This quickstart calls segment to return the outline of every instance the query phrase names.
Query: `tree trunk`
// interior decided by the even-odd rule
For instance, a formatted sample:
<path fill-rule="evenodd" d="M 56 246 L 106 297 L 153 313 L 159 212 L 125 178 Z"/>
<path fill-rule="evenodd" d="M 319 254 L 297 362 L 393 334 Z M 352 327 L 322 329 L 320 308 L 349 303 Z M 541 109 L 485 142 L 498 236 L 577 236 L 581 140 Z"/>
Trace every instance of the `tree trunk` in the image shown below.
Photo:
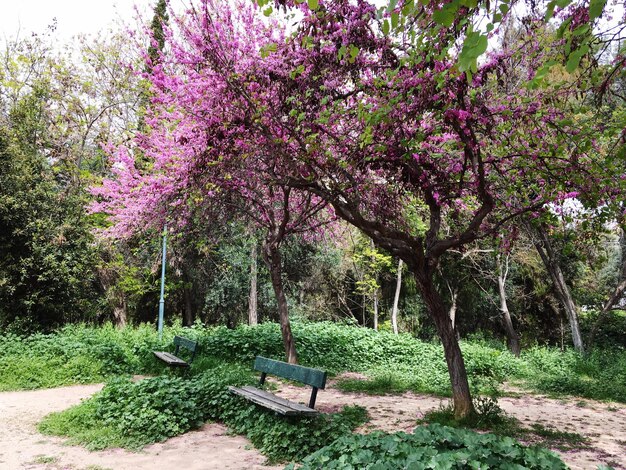
<path fill-rule="evenodd" d="M 114 306 L 113 311 L 113 315 L 115 326 L 119 328 L 124 328 L 127 324 L 127 309 L 125 300 L 121 299 L 121 301 L 119 305 Z"/>
<path fill-rule="evenodd" d="M 535 246 L 553 282 L 556 294 L 564 307 L 570 326 L 573 344 L 575 349 L 581 353 L 585 352 L 579 326 L 577 310 L 569 288 L 566 283 L 559 263 L 551 244 L 547 233 L 542 224 L 535 229 L 540 239 L 534 241 Z"/>
<path fill-rule="evenodd" d="M 498 287 L 500 302 L 500 309 L 502 313 L 502 319 L 507 339 L 508 346 L 511 352 L 517 357 L 520 357 L 521 349 L 519 338 L 514 328 L 507 301 L 505 285 L 508 272 L 508 257 L 504 267 L 503 268 L 501 254 L 497 252 L 496 257 L 496 266 Z"/>
<path fill-rule="evenodd" d="M 294 339 L 292 333 L 288 313 L 288 306 L 282 280 L 282 262 L 278 246 L 271 242 L 267 242 L 264 248 L 264 258 L 270 272 L 270 276 L 278 307 L 281 329 L 282 338 L 286 356 L 286 361 L 291 364 L 297 364 L 297 357 Z"/>
<path fill-rule="evenodd" d="M 111 263 L 108 255 L 113 256 L 112 251 L 107 250 L 103 255 L 105 263 L 97 271 L 97 276 L 101 286 L 105 294 L 105 297 L 112 309 L 113 321 L 116 327 L 122 328 L 127 325 L 128 312 L 127 307 L 126 296 L 124 292 L 119 289 L 116 285 L 119 278 L 119 274 L 116 270 L 111 268 Z"/>
<path fill-rule="evenodd" d="M 445 307 L 443 300 L 433 285 L 432 278 L 427 275 L 415 275 L 416 281 L 424 302 L 430 314 L 433 319 L 443 346 L 446 361 L 451 382 L 455 417 L 459 419 L 472 415 L 475 411 L 473 405 L 463 356 L 453 327 Z"/>
<path fill-rule="evenodd" d="M 402 272 L 403 262 L 400 258 L 398 265 L 398 270 L 396 288 L 395 292 L 393 305 L 392 309 L 391 320 L 392 327 L 394 334 L 398 335 L 398 326 L 397 322 L 398 306 L 401 288 L 402 282 Z"/>
<path fill-rule="evenodd" d="M 182 270 L 183 292 L 184 309 L 183 314 L 183 326 L 192 326 L 195 319 L 194 309 L 193 307 L 192 284 L 189 274 L 188 275 L 189 270 L 184 261 L 183 260 Z"/>
<path fill-rule="evenodd" d="M 194 316 L 191 288 L 190 290 L 189 285 L 186 281 L 183 286 L 184 306 L 184 311 L 183 326 L 189 326 L 193 325 L 195 314 Z"/>
<path fill-rule="evenodd" d="M 374 320 L 373 318 L 374 324 L 374 330 L 378 331 L 378 313 L 379 315 L 378 308 L 378 290 L 374 291 L 374 296 L 373 300 L 374 304 L 373 306 L 374 312 Z"/>
<path fill-rule="evenodd" d="M 250 263 L 250 281 L 249 304 L 248 315 L 249 313 L 249 325 L 258 325 L 258 315 L 257 284 L 257 260 L 258 252 L 256 240 L 255 240 L 251 248 Z"/>
<path fill-rule="evenodd" d="M 455 330 L 455 325 L 457 306 L 458 292 L 458 288 L 453 288 L 448 285 L 450 291 L 451 299 L 451 304 L 448 313 L 450 319 L 451 325 L 453 330 Z"/>

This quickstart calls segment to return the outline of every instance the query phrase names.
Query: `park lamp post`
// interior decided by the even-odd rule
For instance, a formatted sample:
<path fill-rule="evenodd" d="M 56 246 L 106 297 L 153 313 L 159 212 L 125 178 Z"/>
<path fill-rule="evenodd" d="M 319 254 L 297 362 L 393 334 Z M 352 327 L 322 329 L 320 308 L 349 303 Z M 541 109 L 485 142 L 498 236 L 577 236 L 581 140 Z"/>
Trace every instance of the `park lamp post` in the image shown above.
<path fill-rule="evenodd" d="M 158 338 L 160 342 L 162 338 L 163 329 L 164 313 L 164 291 L 165 279 L 166 257 L 167 233 L 167 225 L 165 225 L 163 231 L 162 254 L 161 284 L 160 291 L 159 311 L 158 316 Z"/>

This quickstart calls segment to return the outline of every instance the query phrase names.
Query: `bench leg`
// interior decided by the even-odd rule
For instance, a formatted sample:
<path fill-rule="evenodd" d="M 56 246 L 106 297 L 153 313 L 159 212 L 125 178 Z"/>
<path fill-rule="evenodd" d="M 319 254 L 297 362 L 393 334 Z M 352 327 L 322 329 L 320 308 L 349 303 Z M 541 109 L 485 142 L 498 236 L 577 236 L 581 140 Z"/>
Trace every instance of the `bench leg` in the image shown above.
<path fill-rule="evenodd" d="M 260 386 L 264 385 L 267 374 L 264 372 L 261 373 L 259 384 L 262 385 Z"/>
<path fill-rule="evenodd" d="M 309 403 L 309 408 L 314 409 L 317 393 L 318 389 L 317 387 L 313 387 Z"/>

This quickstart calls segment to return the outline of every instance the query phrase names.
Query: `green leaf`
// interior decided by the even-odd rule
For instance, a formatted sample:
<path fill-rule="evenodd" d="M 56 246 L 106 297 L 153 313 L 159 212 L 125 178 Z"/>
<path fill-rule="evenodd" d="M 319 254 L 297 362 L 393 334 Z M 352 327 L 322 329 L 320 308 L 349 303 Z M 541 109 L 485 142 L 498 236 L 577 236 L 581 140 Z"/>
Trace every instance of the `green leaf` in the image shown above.
<path fill-rule="evenodd" d="M 606 0 L 590 0 L 589 9 L 589 17 L 590 21 L 592 21 L 600 16 L 601 16 L 606 4 Z"/>
<path fill-rule="evenodd" d="M 260 50 L 261 57 L 264 58 L 268 57 L 272 52 L 276 52 L 277 48 L 277 44 L 275 43 L 271 43 L 262 47 Z"/>
<path fill-rule="evenodd" d="M 356 46 L 351 44 L 350 47 L 350 57 L 349 61 L 352 63 L 355 62 L 357 55 L 358 57 L 359 52 L 359 48 Z"/>
<path fill-rule="evenodd" d="M 339 50 L 338 53 L 338 60 L 342 60 L 346 55 L 347 53 L 347 49 L 345 45 L 342 45 Z"/>
<path fill-rule="evenodd" d="M 464 42 L 462 51 L 461 56 L 476 58 L 483 54 L 486 50 L 488 46 L 488 40 L 487 35 L 483 34 L 479 32 L 473 32 L 468 34 Z"/>
<path fill-rule="evenodd" d="M 397 28 L 399 23 L 399 14 L 395 12 L 391 14 L 391 25 L 393 29 Z"/>
<path fill-rule="evenodd" d="M 390 32 L 390 25 L 388 20 L 386 19 L 385 19 L 382 25 L 382 31 L 384 35 L 388 35 Z"/>
<path fill-rule="evenodd" d="M 312 10 L 317 10 L 319 7 L 319 1 L 317 0 L 307 0 L 308 7 Z"/>
<path fill-rule="evenodd" d="M 267 6 L 269 7 L 264 10 L 263 11 L 264 16 L 268 17 L 272 14 L 273 10 L 274 9 L 270 6 Z"/>
<path fill-rule="evenodd" d="M 580 36 L 586 34 L 590 29 L 590 25 L 588 24 L 584 24 L 575 29 L 572 33 L 573 36 Z"/>
<path fill-rule="evenodd" d="M 569 73 L 573 73 L 578 67 L 583 56 L 588 53 L 590 48 L 588 44 L 584 44 L 578 49 L 570 54 L 566 65 L 566 69 Z"/>
<path fill-rule="evenodd" d="M 440 10 L 436 10 L 433 14 L 433 20 L 438 24 L 442 25 L 446 27 L 450 27 L 453 23 L 455 18 L 457 9 L 455 8 L 451 8 L 447 5 Z"/>
<path fill-rule="evenodd" d="M 567 7 L 572 1 L 573 0 L 552 0 L 548 5 L 546 8 L 545 21 L 549 21 L 552 17 L 556 6 L 563 8 Z"/>

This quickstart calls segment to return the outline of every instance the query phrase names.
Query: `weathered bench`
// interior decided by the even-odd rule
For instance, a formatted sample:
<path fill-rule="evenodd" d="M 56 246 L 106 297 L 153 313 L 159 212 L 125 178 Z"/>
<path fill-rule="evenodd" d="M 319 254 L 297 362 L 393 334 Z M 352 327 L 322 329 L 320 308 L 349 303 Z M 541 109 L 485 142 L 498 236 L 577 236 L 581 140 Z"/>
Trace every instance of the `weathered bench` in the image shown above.
<path fill-rule="evenodd" d="M 314 408 L 318 389 L 324 389 L 326 381 L 326 372 L 320 370 L 273 360 L 258 356 L 255 361 L 254 369 L 261 372 L 260 385 L 264 385 L 267 374 L 288 379 L 309 385 L 313 387 L 308 406 L 284 399 L 264 390 L 252 386 L 236 387 L 229 387 L 230 391 L 243 397 L 259 405 L 286 416 L 311 416 L 319 413 Z"/>
<path fill-rule="evenodd" d="M 189 367 L 194 359 L 198 343 L 194 341 L 181 337 L 175 335 L 173 342 L 176 348 L 173 354 L 168 352 L 160 351 L 153 351 L 153 353 L 156 357 L 170 366 L 175 367 Z M 191 356 L 188 362 L 178 357 L 181 346 L 191 352 Z"/>

